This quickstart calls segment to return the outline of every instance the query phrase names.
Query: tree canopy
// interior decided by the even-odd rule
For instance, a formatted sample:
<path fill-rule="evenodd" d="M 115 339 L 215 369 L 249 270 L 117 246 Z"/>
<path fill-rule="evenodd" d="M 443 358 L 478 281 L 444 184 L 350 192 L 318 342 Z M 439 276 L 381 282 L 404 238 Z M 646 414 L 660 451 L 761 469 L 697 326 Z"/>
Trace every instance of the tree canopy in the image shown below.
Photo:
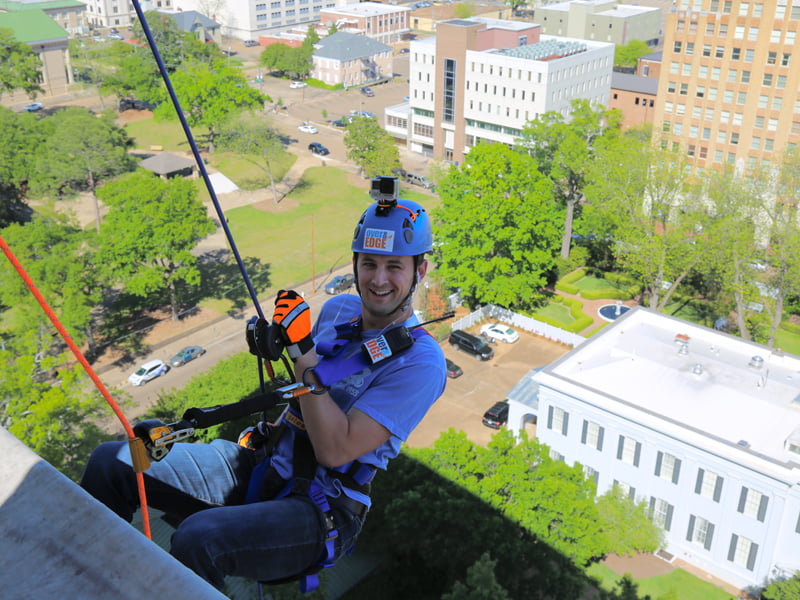
<path fill-rule="evenodd" d="M 446 285 L 460 288 L 462 296 L 471 304 L 495 303 L 509 308 L 524 309 L 532 307 L 541 299 L 549 272 L 553 269 L 558 249 L 560 212 L 554 200 L 552 183 L 540 173 L 533 158 L 526 154 L 515 152 L 500 144 L 480 144 L 471 150 L 462 164 L 451 169 L 437 188 L 443 204 L 433 212 L 436 246 L 435 253 L 438 271 Z"/>
<path fill-rule="evenodd" d="M 108 279 L 124 284 L 126 291 L 144 297 L 157 290 L 167 290 L 169 295 L 173 321 L 179 317 L 178 283 L 198 284 L 200 277 L 196 258 L 191 252 L 199 240 L 214 230 L 214 225 L 207 215 L 205 207 L 197 199 L 197 190 L 191 181 L 178 178 L 166 181 L 145 170 L 139 170 L 109 183 L 97 191 L 98 195 L 110 208 L 101 236 L 101 244 L 97 259 L 107 270 Z"/>
<path fill-rule="evenodd" d="M 9 93 L 19 90 L 24 91 L 28 96 L 35 98 L 37 94 L 45 92 L 40 85 L 42 63 L 39 57 L 28 44 L 19 41 L 15 38 L 13 30 L 5 28 L 0 28 L 0 96 L 4 93 Z"/>
<path fill-rule="evenodd" d="M 378 123 L 376 119 L 371 117 L 356 116 L 347 126 L 344 138 L 344 144 L 347 151 L 347 157 L 359 167 L 363 176 L 370 178 L 391 173 L 393 169 L 400 168 L 399 152 L 392 138 Z"/>

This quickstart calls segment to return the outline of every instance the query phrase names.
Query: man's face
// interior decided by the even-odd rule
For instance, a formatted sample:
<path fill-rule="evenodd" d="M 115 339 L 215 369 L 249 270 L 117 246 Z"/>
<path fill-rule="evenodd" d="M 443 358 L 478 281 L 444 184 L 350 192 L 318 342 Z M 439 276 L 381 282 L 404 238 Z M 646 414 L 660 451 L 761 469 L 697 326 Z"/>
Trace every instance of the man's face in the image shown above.
<path fill-rule="evenodd" d="M 401 257 L 359 253 L 356 259 L 356 271 L 358 275 L 358 285 L 361 296 L 365 329 L 371 329 L 385 327 L 393 321 L 403 321 L 411 310 L 410 301 L 404 310 L 397 310 L 407 297 L 415 281 L 415 273 L 413 257 L 407 256 Z"/>

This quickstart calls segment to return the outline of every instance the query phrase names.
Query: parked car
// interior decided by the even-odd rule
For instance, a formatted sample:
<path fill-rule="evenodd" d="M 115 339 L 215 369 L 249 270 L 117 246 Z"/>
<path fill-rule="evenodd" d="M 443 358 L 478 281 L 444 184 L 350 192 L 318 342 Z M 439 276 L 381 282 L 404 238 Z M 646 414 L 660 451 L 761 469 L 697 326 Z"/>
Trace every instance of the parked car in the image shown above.
<path fill-rule="evenodd" d="M 433 190 L 434 186 L 432 182 L 424 176 L 414 173 L 406 173 L 405 179 L 408 183 L 422 187 L 425 189 L 429 189 Z"/>
<path fill-rule="evenodd" d="M 43 107 L 44 106 L 40 103 L 36 102 L 24 106 L 22 110 L 24 112 L 36 112 L 42 109 Z"/>
<path fill-rule="evenodd" d="M 450 378 L 457 378 L 463 374 L 463 370 L 459 366 L 449 359 L 446 359 L 447 376 Z"/>
<path fill-rule="evenodd" d="M 170 369 L 161 359 L 155 359 L 141 365 L 135 372 L 130 375 L 128 379 L 131 384 L 135 386 L 139 386 L 143 385 L 149 381 L 166 373 Z"/>
<path fill-rule="evenodd" d="M 334 295 L 349 290 L 354 285 L 355 279 L 353 274 L 335 276 L 325 287 L 326 294 Z"/>
<path fill-rule="evenodd" d="M 449 342 L 453 348 L 466 352 L 473 355 L 479 360 L 488 360 L 492 358 L 494 353 L 487 343 L 478 337 L 461 330 L 454 330 L 449 337 Z"/>
<path fill-rule="evenodd" d="M 308 85 L 304 82 L 300 81 L 292 81 L 290 84 L 290 88 L 293 89 L 299 89 L 307 86 Z"/>
<path fill-rule="evenodd" d="M 345 119 L 344 118 L 340 119 L 333 120 L 329 123 L 334 127 L 341 128 L 345 128 L 349 122 L 349 119 Z"/>
<path fill-rule="evenodd" d="M 374 114 L 368 111 L 358 110 L 351 110 L 350 112 L 351 120 L 355 117 L 375 118 Z"/>
<path fill-rule="evenodd" d="M 298 129 L 301 132 L 311 134 L 317 134 L 318 132 L 317 128 L 313 125 L 307 124 L 306 124 L 299 126 Z"/>
<path fill-rule="evenodd" d="M 252 47 L 260 45 L 258 44 L 260 43 L 254 40 L 247 40 L 245 41 L 244 42 L 244 46 L 247 47 Z"/>
<path fill-rule="evenodd" d="M 108 39 L 115 40 L 124 40 L 124 38 L 121 34 L 113 32 L 112 32 L 107 35 Z"/>
<path fill-rule="evenodd" d="M 181 350 L 170 359 L 169 364 L 174 367 L 178 367 L 183 365 L 190 361 L 203 355 L 207 352 L 205 349 L 199 346 L 187 346 Z"/>
<path fill-rule="evenodd" d="M 360 91 L 364 95 L 368 97 L 374 97 L 374 92 L 371 88 L 367 87 L 362 87 Z"/>
<path fill-rule="evenodd" d="M 410 51 L 410 49 L 406 47 L 402 48 L 401 48 L 399 52 L 401 54 L 409 53 Z"/>
<path fill-rule="evenodd" d="M 311 153 L 322 156 L 328 155 L 330 153 L 328 149 L 323 145 L 317 142 L 313 142 L 309 144 L 308 148 Z"/>
<path fill-rule="evenodd" d="M 115 27 L 111 27 L 110 30 L 111 33 L 119 33 L 117 28 Z"/>
<path fill-rule="evenodd" d="M 391 172 L 394 176 L 404 181 L 407 174 L 407 172 L 405 169 L 401 168 L 395 168 L 391 170 Z"/>
<path fill-rule="evenodd" d="M 480 330 L 481 334 L 488 336 L 490 338 L 508 343 L 516 342 L 519 338 L 519 334 L 509 327 L 500 323 L 492 323 L 483 325 Z"/>
<path fill-rule="evenodd" d="M 495 429 L 499 429 L 507 423 L 508 418 L 509 406 L 506 401 L 501 401 L 496 403 L 483 414 L 482 423 L 486 426 Z"/>

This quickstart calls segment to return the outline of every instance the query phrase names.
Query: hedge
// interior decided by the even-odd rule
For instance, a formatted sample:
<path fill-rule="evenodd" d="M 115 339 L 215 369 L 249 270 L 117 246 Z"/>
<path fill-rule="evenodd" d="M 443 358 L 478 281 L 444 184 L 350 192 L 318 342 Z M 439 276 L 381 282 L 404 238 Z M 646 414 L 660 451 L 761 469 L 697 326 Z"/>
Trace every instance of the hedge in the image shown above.
<path fill-rule="evenodd" d="M 574 282 L 579 280 L 586 275 L 586 268 L 580 268 L 565 276 L 556 283 L 555 288 L 562 292 L 575 295 L 579 293 L 579 288 L 573 284 Z"/>

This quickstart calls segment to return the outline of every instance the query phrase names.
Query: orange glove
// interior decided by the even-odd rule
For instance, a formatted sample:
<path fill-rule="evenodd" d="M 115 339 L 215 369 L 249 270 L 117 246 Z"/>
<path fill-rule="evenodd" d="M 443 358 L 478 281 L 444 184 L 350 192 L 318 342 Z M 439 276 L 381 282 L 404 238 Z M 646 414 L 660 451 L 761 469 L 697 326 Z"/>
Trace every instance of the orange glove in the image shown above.
<path fill-rule="evenodd" d="M 286 344 L 290 358 L 295 359 L 314 348 L 314 343 L 311 337 L 311 318 L 309 306 L 299 294 L 292 290 L 280 290 L 276 298 L 273 316 L 273 324 L 278 327 L 282 338 Z"/>

